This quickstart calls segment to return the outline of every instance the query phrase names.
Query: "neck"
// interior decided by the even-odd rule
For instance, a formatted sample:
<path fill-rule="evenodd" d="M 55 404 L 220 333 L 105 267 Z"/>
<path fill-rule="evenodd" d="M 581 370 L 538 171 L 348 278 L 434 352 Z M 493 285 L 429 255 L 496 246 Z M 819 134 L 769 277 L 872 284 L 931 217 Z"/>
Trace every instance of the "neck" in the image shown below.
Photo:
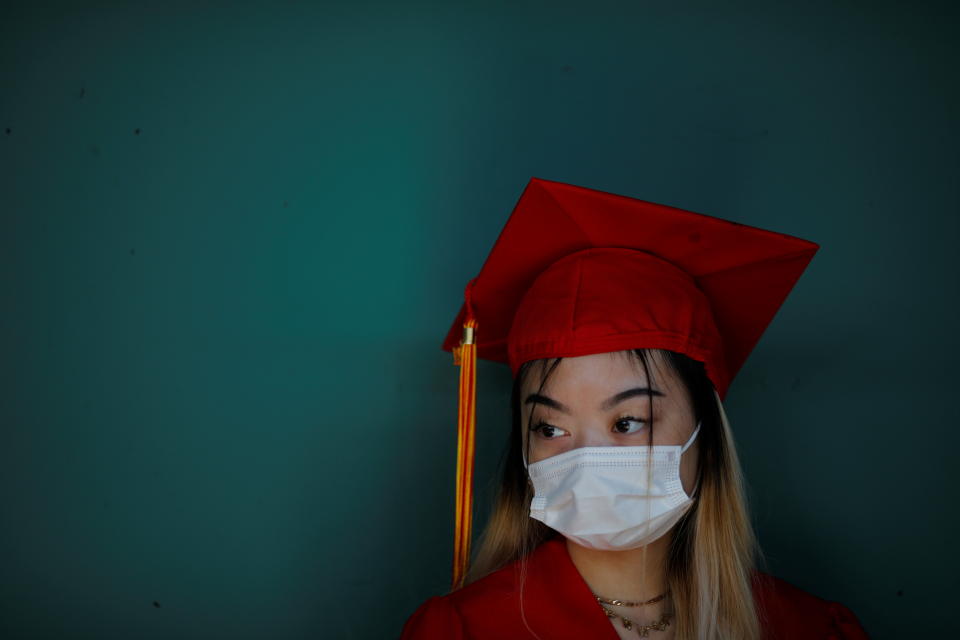
<path fill-rule="evenodd" d="M 624 601 L 646 601 L 666 591 L 666 558 L 672 536 L 672 531 L 643 547 L 626 550 L 598 550 L 584 547 L 566 538 L 566 544 L 569 556 L 586 583 L 593 593 L 607 599 L 616 599 Z"/>

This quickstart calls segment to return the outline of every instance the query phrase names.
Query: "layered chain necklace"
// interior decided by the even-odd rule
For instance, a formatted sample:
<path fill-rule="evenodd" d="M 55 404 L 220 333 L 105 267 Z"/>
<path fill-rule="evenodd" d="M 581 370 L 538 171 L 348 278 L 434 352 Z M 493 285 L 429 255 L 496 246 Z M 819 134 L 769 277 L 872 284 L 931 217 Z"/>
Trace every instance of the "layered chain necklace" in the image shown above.
<path fill-rule="evenodd" d="M 628 630 L 635 629 L 639 637 L 648 637 L 650 631 L 665 631 L 669 625 L 672 617 L 672 612 L 665 610 L 659 620 L 645 625 L 640 624 L 618 614 L 607 608 L 605 605 L 633 607 L 647 605 L 656 603 L 662 601 L 666 596 L 668 591 L 645 602 L 631 602 L 616 600 L 605 599 L 595 594 L 593 594 L 608 618 L 616 618 L 620 620 L 624 628 Z"/>

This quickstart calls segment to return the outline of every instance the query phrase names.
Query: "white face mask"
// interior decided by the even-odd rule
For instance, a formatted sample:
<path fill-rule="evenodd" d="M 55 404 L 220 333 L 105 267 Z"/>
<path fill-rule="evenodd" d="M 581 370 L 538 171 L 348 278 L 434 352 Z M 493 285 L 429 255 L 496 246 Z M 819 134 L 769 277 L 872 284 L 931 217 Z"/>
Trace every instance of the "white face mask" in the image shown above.
<path fill-rule="evenodd" d="M 613 550 L 631 549 L 646 545 L 667 533 L 680 519 L 692 503 L 691 497 L 684 492 L 680 476 L 680 456 L 692 444 L 700 429 L 699 423 L 687 443 L 682 446 L 598 446 L 577 448 L 526 466 L 535 491 L 531 504 L 530 516 L 543 522 L 578 544 L 594 549 Z"/>

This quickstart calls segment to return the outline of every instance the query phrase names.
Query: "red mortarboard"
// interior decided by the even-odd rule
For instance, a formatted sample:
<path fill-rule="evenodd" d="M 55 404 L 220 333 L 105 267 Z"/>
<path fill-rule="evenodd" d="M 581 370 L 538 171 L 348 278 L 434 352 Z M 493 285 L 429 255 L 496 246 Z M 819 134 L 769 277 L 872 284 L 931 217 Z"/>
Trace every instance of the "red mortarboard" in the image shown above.
<path fill-rule="evenodd" d="M 526 361 L 550 357 L 567 357 L 639 348 L 658 348 L 680 352 L 702 362 L 720 398 L 819 247 L 810 241 L 680 209 L 567 184 L 531 178 L 477 277 L 467 284 L 464 303 L 442 345 L 461 367 L 457 479 L 457 507 L 453 586 L 459 586 L 466 571 L 470 546 L 476 357 L 508 363 L 513 373 Z"/>

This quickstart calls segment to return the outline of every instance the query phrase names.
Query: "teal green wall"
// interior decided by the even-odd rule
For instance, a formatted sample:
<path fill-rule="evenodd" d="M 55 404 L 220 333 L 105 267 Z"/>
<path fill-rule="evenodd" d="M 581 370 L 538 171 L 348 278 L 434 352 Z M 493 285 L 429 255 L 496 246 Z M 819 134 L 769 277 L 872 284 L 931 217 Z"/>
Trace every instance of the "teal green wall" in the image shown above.
<path fill-rule="evenodd" d="M 473 277 L 530 176 L 569 182 L 685 208 L 816 240 L 821 250 L 734 383 L 727 404 L 749 479 L 758 529 L 775 573 L 805 589 L 853 608 L 874 638 L 916 637 L 950 629 L 958 562 L 951 544 L 958 530 L 956 367 L 958 176 L 957 13 L 946 4 L 869 2 L 582 3 L 583 9 L 527 4 L 277 3 L 137 7 L 105 2 L 5 6 L 0 17 L 0 325 L 0 637 L 12 638 L 394 638 L 415 606 L 448 586 L 451 554 L 457 370 L 439 346 Z M 482 527 L 506 433 L 510 376 L 506 366 L 480 363 L 476 529 Z"/>

